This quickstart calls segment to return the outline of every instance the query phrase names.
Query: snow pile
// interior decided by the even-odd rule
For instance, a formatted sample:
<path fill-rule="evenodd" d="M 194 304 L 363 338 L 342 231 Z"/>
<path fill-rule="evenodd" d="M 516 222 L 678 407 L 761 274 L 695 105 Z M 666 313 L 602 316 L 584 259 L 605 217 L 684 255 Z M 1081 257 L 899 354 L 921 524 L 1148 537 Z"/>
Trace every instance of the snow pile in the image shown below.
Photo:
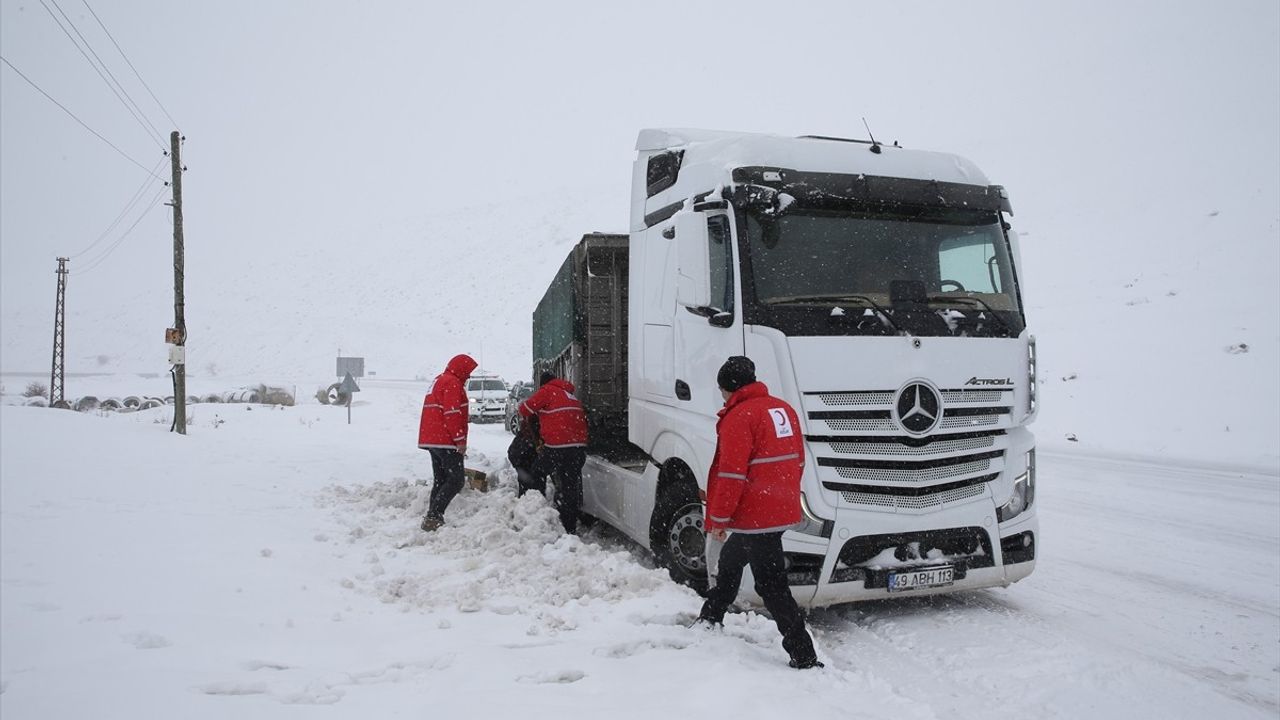
<path fill-rule="evenodd" d="M 467 612 L 487 610 L 501 614 L 526 613 L 544 605 L 553 608 L 599 601 L 615 603 L 625 598 L 646 597 L 672 586 L 665 572 L 638 566 L 631 553 L 565 535 L 555 512 L 546 499 L 535 493 L 516 498 L 513 470 L 500 472 L 501 484 L 484 494 L 466 487 L 450 506 L 445 527 L 431 534 L 417 529 L 427 505 L 429 486 L 404 479 L 361 486 L 335 486 L 328 488 L 319 503 L 333 508 L 340 523 L 347 528 L 347 541 L 367 550 L 368 570 L 355 576 L 356 585 L 386 602 L 428 611 L 448 607 Z"/>

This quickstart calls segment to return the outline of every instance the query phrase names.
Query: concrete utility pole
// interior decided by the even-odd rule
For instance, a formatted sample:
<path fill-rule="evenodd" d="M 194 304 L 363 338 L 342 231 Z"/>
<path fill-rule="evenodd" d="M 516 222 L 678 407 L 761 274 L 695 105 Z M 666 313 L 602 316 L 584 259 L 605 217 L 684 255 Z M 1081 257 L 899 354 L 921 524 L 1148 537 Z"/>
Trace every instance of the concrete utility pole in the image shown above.
<path fill-rule="evenodd" d="M 171 134 L 172 201 L 174 228 L 174 277 L 175 343 L 176 349 L 173 367 L 175 413 L 173 431 L 186 435 L 186 407 L 185 352 L 186 330 L 184 312 L 184 253 L 181 178 L 183 170 L 180 160 L 180 135 L 174 130 Z"/>
<path fill-rule="evenodd" d="M 58 257 L 57 286 L 51 378 L 49 389 L 49 407 L 55 407 L 64 401 L 65 337 L 65 297 L 66 283 L 68 272 L 65 266 L 69 259 L 65 257 Z"/>

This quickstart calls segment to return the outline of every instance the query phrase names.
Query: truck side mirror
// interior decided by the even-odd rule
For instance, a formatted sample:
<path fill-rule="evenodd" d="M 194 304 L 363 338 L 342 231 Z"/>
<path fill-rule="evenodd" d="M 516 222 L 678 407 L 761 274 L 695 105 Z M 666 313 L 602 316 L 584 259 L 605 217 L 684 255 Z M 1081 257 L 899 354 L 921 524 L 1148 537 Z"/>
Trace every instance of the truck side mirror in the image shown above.
<path fill-rule="evenodd" d="M 676 302 L 682 306 L 695 308 L 706 307 L 710 304 L 709 240 L 706 217 L 702 212 L 680 212 L 675 215 L 676 271 Z"/>

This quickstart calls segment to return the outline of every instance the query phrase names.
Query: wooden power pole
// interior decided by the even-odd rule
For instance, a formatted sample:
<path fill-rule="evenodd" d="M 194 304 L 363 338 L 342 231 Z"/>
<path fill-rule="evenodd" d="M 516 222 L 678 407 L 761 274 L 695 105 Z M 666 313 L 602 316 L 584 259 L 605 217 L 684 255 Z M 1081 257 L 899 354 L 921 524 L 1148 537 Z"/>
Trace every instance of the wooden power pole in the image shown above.
<path fill-rule="evenodd" d="M 49 389 L 49 407 L 57 407 L 64 404 L 65 346 L 65 299 L 66 283 L 68 272 L 66 268 L 67 258 L 58 256 L 57 285 L 51 378 Z"/>
<path fill-rule="evenodd" d="M 175 347 L 170 360 L 173 366 L 175 411 L 173 430 L 180 434 L 186 434 L 186 407 L 185 352 L 186 330 L 184 312 L 184 249 L 181 180 L 183 169 L 180 159 L 180 137 L 178 131 L 172 131 L 170 137 L 171 142 L 172 198 L 174 232 L 174 303 L 175 319 L 172 339 Z"/>

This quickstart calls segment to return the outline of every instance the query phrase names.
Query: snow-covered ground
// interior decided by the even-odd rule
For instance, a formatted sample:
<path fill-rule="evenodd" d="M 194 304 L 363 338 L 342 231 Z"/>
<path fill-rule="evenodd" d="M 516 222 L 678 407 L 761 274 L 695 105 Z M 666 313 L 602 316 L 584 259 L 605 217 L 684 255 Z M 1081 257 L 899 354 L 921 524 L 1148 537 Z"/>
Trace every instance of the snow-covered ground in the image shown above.
<path fill-rule="evenodd" d="M 1079 717 L 1275 718 L 1280 706 L 1280 481 L 1274 474 L 1105 459 L 1072 451 L 1041 455 L 1042 555 L 1032 577 L 1007 589 L 821 609 L 809 616 L 825 670 L 802 673 L 789 669 L 773 623 L 755 612 L 731 615 L 720 633 L 688 629 L 700 600 L 652 567 L 643 553 L 601 528 L 565 538 L 545 501 L 531 494 L 517 501 L 503 457 L 508 438 L 500 426 L 473 426 L 470 465 L 489 469 L 498 482 L 488 494 L 466 489 L 449 509 L 447 527 L 430 536 L 417 530 L 430 478 L 429 458 L 412 446 L 423 383 L 366 379 L 351 412 L 305 399 L 296 407 L 196 404 L 188 437 L 168 433 L 169 408 L 106 416 L 15 406 L 11 381 L 0 412 L 0 717 L 15 718 L 496 717 L 549 717 L 566 712 L 613 718 L 689 715 L 900 718 Z"/>

